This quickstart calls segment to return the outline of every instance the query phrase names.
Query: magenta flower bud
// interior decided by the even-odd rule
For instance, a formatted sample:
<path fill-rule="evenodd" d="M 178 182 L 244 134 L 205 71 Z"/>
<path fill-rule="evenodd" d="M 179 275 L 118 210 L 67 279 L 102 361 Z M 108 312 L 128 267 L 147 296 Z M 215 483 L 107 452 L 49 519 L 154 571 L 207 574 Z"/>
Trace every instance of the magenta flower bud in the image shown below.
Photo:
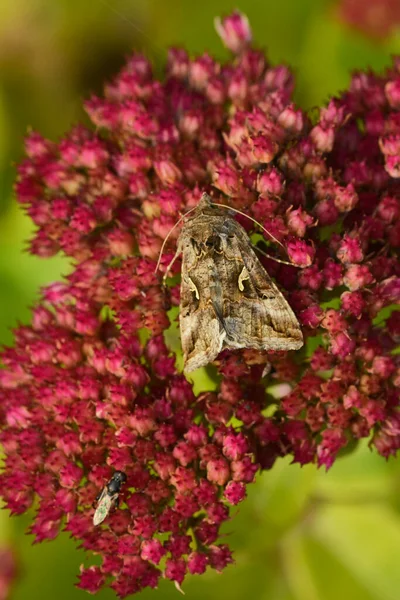
<path fill-rule="evenodd" d="M 46 157 L 51 155 L 53 148 L 53 144 L 48 140 L 43 137 L 37 132 L 31 131 L 25 139 L 25 149 L 27 156 L 33 159 L 38 159 Z"/>
<path fill-rule="evenodd" d="M 350 265 L 347 269 L 343 279 L 344 284 L 352 291 L 354 291 L 364 287 L 372 283 L 373 277 L 367 265 Z"/>
<path fill-rule="evenodd" d="M 321 285 L 323 281 L 323 273 L 319 270 L 318 266 L 314 264 L 310 267 L 307 267 L 301 271 L 298 276 L 298 279 L 300 286 L 309 288 L 313 290 L 318 290 Z"/>
<path fill-rule="evenodd" d="M 240 66 L 245 72 L 251 80 L 257 80 L 264 74 L 266 67 L 266 58 L 263 52 L 260 50 L 248 47 L 237 57 L 237 61 Z"/>
<path fill-rule="evenodd" d="M 230 481 L 225 488 L 224 495 L 228 502 L 232 505 L 238 505 L 241 501 L 245 499 L 246 495 L 246 489 L 244 484 L 240 482 Z"/>
<path fill-rule="evenodd" d="M 206 511 L 207 515 L 207 518 L 210 523 L 220 525 L 228 519 L 229 515 L 229 509 L 226 505 L 221 502 L 216 502 L 208 506 Z"/>
<path fill-rule="evenodd" d="M 194 514 L 200 510 L 199 502 L 185 491 L 184 493 L 177 493 L 175 497 L 175 510 L 185 519 L 192 518 Z"/>
<path fill-rule="evenodd" d="M 276 66 L 272 66 L 266 71 L 264 79 L 268 91 L 272 91 L 281 89 L 283 90 L 287 90 L 289 95 L 292 93 L 294 84 L 292 72 L 284 65 L 280 65 Z"/>
<path fill-rule="evenodd" d="M 249 90 L 249 83 L 245 73 L 240 69 L 236 69 L 232 72 L 228 81 L 227 94 L 234 104 L 241 106 L 245 101 L 247 97 Z"/>
<path fill-rule="evenodd" d="M 187 53 L 184 49 L 180 48 L 171 48 L 168 50 L 167 71 L 172 77 L 176 77 L 180 79 L 184 79 L 187 76 L 189 64 L 189 58 Z"/>
<path fill-rule="evenodd" d="M 280 147 L 274 142 L 261 135 L 253 137 L 249 139 L 252 146 L 252 152 L 256 163 L 258 162 L 267 164 L 271 162 L 278 151 Z"/>
<path fill-rule="evenodd" d="M 248 46 L 252 39 L 252 34 L 247 17 L 238 11 L 235 11 L 230 15 L 222 19 L 217 17 L 214 22 L 215 28 L 224 45 L 235 54 L 239 54 L 241 52 Z"/>
<path fill-rule="evenodd" d="M 238 172 L 234 168 L 223 164 L 218 165 L 213 165 L 210 167 L 212 175 L 213 181 L 214 186 L 221 190 L 224 193 L 229 196 L 236 196 L 241 188 L 241 185 Z"/>
<path fill-rule="evenodd" d="M 374 357 L 371 369 L 372 373 L 373 373 L 384 379 L 388 379 L 395 371 L 396 367 L 391 357 L 381 356 Z"/>
<path fill-rule="evenodd" d="M 292 263 L 300 267 L 306 267 L 311 265 L 313 261 L 315 255 L 315 251 L 314 247 L 301 240 L 294 240 L 287 243 L 287 249 L 288 255 Z"/>
<path fill-rule="evenodd" d="M 326 107 L 322 107 L 320 113 L 320 118 L 321 122 L 329 123 L 336 126 L 340 126 L 342 124 L 345 112 L 345 107 L 341 103 L 341 102 L 335 99 L 331 99 Z"/>
<path fill-rule="evenodd" d="M 326 176 L 327 171 L 325 162 L 322 157 L 316 156 L 312 156 L 307 162 L 304 166 L 303 170 L 303 174 L 307 182 L 308 181 L 314 181 L 322 177 Z"/>
<path fill-rule="evenodd" d="M 353 385 L 351 385 L 348 389 L 346 393 L 343 397 L 343 404 L 346 409 L 353 408 L 357 408 L 359 409 L 365 404 L 366 400 L 365 396 L 362 395 L 358 389 L 358 388 Z"/>
<path fill-rule="evenodd" d="M 389 157 L 393 157 L 395 158 L 399 156 L 400 150 L 400 136 L 397 132 L 394 134 L 390 134 L 380 138 L 379 143 L 380 148 L 386 159 Z"/>
<path fill-rule="evenodd" d="M 79 579 L 78 587 L 87 591 L 92 594 L 94 594 L 99 591 L 104 584 L 105 580 L 105 576 L 101 573 L 100 567 L 90 566 L 92 567 L 85 568 L 81 564 L 81 571 Z"/>
<path fill-rule="evenodd" d="M 338 258 L 343 264 L 354 263 L 358 263 L 363 260 L 364 256 L 361 245 L 360 239 L 346 235 L 341 242 L 338 249 L 336 253 Z"/>
<path fill-rule="evenodd" d="M 295 109 L 293 103 L 284 109 L 280 114 L 277 121 L 280 126 L 285 130 L 292 133 L 296 134 L 300 134 L 303 129 L 304 125 L 304 120 L 303 111 Z"/>
<path fill-rule="evenodd" d="M 191 537 L 186 535 L 181 535 L 173 534 L 165 543 L 165 547 L 171 554 L 173 558 L 178 558 L 182 556 L 190 553 L 190 549 Z"/>
<path fill-rule="evenodd" d="M 181 117 L 179 123 L 179 129 L 183 135 L 190 139 L 197 137 L 199 130 L 202 125 L 202 120 L 203 114 L 199 111 L 193 110 L 191 111 L 186 111 Z"/>
<path fill-rule="evenodd" d="M 170 185 L 178 181 L 182 178 L 182 174 L 180 170 L 172 161 L 164 160 L 159 160 L 154 163 L 154 167 L 157 174 L 163 184 Z"/>
<path fill-rule="evenodd" d="M 186 466 L 197 458 L 197 453 L 194 447 L 189 444 L 190 443 L 184 442 L 179 442 L 174 448 L 172 453 L 174 457 L 182 466 Z"/>
<path fill-rule="evenodd" d="M 214 61 L 212 57 L 207 54 L 204 54 L 193 61 L 189 63 L 189 79 L 191 84 L 195 89 L 199 90 L 203 90 L 207 87 L 208 82 L 216 73 L 218 68 Z"/>
<path fill-rule="evenodd" d="M 206 428 L 204 426 L 200 426 L 195 424 L 194 423 L 184 436 L 194 447 L 200 446 L 204 446 L 207 442 L 208 437 Z"/>
<path fill-rule="evenodd" d="M 207 556 L 200 552 L 196 551 L 191 553 L 188 557 L 187 564 L 188 572 L 193 575 L 196 574 L 203 574 L 206 570 L 208 562 Z"/>
<path fill-rule="evenodd" d="M 85 168 L 92 169 L 99 168 L 107 162 L 108 163 L 109 155 L 105 147 L 99 140 L 94 139 L 92 140 L 88 140 L 81 146 L 79 157 L 77 157 L 76 163 Z"/>
<path fill-rule="evenodd" d="M 333 358 L 331 354 L 326 350 L 320 347 L 318 347 L 314 352 L 311 359 L 311 366 L 314 371 L 323 371 L 331 369 L 333 362 Z"/>
<path fill-rule="evenodd" d="M 365 301 L 361 292 L 357 291 L 351 292 L 344 292 L 341 296 L 341 305 L 344 311 L 353 316 L 357 318 L 361 317 L 363 311 L 365 307 Z"/>
<path fill-rule="evenodd" d="M 221 78 L 217 77 L 213 77 L 208 80 L 207 85 L 204 92 L 208 99 L 212 104 L 218 105 L 223 104 L 226 98 L 226 84 Z"/>
<path fill-rule="evenodd" d="M 223 486 L 228 480 L 230 476 L 230 471 L 228 462 L 223 458 L 221 457 L 210 460 L 207 464 L 207 477 L 210 482 L 215 483 L 220 486 Z"/>
<path fill-rule="evenodd" d="M 330 338 L 331 350 L 333 355 L 343 359 L 352 354 L 355 348 L 355 342 L 345 333 L 338 333 Z"/>
<path fill-rule="evenodd" d="M 389 196 L 385 196 L 379 203 L 377 208 L 377 212 L 380 218 L 386 223 L 391 223 L 397 221 L 400 217 L 400 202 L 398 198 L 393 197 Z"/>
<path fill-rule="evenodd" d="M 283 187 L 283 179 L 281 174 L 274 168 L 265 171 L 258 175 L 257 182 L 257 189 L 260 194 L 268 195 L 269 194 L 273 195 L 278 196 L 282 193 Z"/>
<path fill-rule="evenodd" d="M 142 542 L 140 555 L 143 560 L 147 560 L 156 565 L 158 565 L 163 556 L 165 555 L 166 551 L 163 547 L 160 541 L 156 539 L 146 540 Z"/>
<path fill-rule="evenodd" d="M 232 460 L 236 460 L 245 454 L 248 450 L 248 444 L 246 438 L 241 434 L 234 435 L 236 434 L 231 433 L 225 436 L 223 443 L 223 452 L 226 458 Z"/>
<path fill-rule="evenodd" d="M 262 195 L 258 199 L 256 203 L 253 204 L 252 209 L 252 214 L 255 219 L 264 223 L 268 223 L 268 217 L 275 213 L 278 209 L 279 205 L 277 199 L 274 197 L 266 197 Z M 282 219 L 279 221 L 274 221 L 276 227 L 284 227 Z M 272 231 L 268 230 L 272 235 L 276 235 Z"/>
<path fill-rule="evenodd" d="M 206 480 L 202 480 L 195 490 L 194 493 L 200 505 L 204 507 L 208 506 L 216 502 L 217 488 L 215 485 Z"/>
<path fill-rule="evenodd" d="M 385 94 L 388 101 L 391 107 L 395 109 L 400 109 L 400 78 L 395 79 L 397 80 L 387 82 L 384 88 Z"/>
<path fill-rule="evenodd" d="M 322 200 L 316 204 L 314 208 L 314 212 L 321 226 L 322 225 L 331 225 L 335 223 L 338 219 L 339 213 L 333 201 L 329 199 L 327 200 Z"/>
<path fill-rule="evenodd" d="M 63 467 L 60 471 L 60 482 L 63 487 L 70 488 L 76 488 L 82 478 L 83 474 L 82 469 L 75 465 L 75 464 L 71 462 L 63 466 Z"/>
<path fill-rule="evenodd" d="M 370 112 L 365 119 L 367 132 L 371 135 L 380 137 L 383 134 L 385 126 L 385 122 L 383 114 L 379 110 L 375 110 Z"/>
<path fill-rule="evenodd" d="M 313 329 L 317 328 L 320 324 L 323 318 L 323 310 L 318 304 L 314 304 L 303 310 L 299 313 L 300 323 L 306 327 L 309 327 Z"/>
<path fill-rule="evenodd" d="M 226 545 L 218 545 L 220 546 L 213 545 L 210 549 L 209 561 L 213 568 L 214 568 L 218 571 L 222 571 L 227 565 L 233 563 L 232 553 Z"/>
<path fill-rule="evenodd" d="M 323 272 L 326 288 L 330 290 L 342 284 L 343 280 L 343 268 L 341 264 L 336 263 L 331 259 L 328 258 L 325 264 Z"/>
<path fill-rule="evenodd" d="M 328 470 L 332 465 L 336 455 L 340 448 L 344 446 L 346 442 L 346 438 L 345 437 L 340 429 L 325 429 L 322 434 L 322 442 L 318 446 L 317 452 L 318 458 L 318 466 L 324 466 Z"/>
<path fill-rule="evenodd" d="M 250 456 L 246 456 L 239 460 L 234 460 L 231 464 L 232 476 L 232 480 L 247 483 L 251 483 L 254 479 L 255 474 L 260 466 L 257 463 L 253 462 Z"/>
<path fill-rule="evenodd" d="M 173 486 L 174 485 L 179 492 L 184 493 L 192 491 L 196 486 L 196 479 L 194 471 L 190 469 L 182 467 L 177 467 L 173 474 L 171 475 L 170 482 Z"/>
<path fill-rule="evenodd" d="M 324 123 L 315 126 L 311 131 L 310 136 L 318 152 L 327 153 L 332 151 L 333 145 L 335 138 L 335 132 L 332 126 L 329 126 Z"/>
<path fill-rule="evenodd" d="M 400 176 L 400 160 L 399 155 L 389 155 L 385 157 L 385 169 L 390 176 L 394 178 L 399 178 Z"/>
<path fill-rule="evenodd" d="M 287 224 L 290 231 L 295 235 L 299 237 L 304 237 L 306 232 L 307 227 L 311 226 L 313 224 L 313 220 L 312 216 L 307 213 L 301 207 L 297 209 L 287 211 L 286 216 Z"/>
<path fill-rule="evenodd" d="M 356 193 L 352 184 L 348 184 L 345 188 L 337 187 L 335 191 L 334 198 L 334 202 L 337 209 L 341 212 L 348 212 L 354 208 L 358 201 L 358 197 Z"/>
<path fill-rule="evenodd" d="M 322 322 L 322 326 L 331 334 L 336 334 L 347 330 L 347 324 L 346 320 L 341 313 L 333 309 L 329 309 L 325 311 L 325 315 Z"/>

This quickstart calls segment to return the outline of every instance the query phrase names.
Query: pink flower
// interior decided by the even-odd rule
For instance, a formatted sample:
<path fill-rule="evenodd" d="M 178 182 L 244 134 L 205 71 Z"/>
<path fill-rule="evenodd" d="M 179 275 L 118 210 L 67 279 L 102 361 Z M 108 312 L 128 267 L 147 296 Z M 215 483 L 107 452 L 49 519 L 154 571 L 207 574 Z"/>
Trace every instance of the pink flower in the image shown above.
<path fill-rule="evenodd" d="M 289 454 L 294 462 L 330 467 L 341 449 L 361 437 L 371 437 L 371 445 L 386 458 L 400 448 L 400 427 L 398 415 L 399 356 L 392 352 L 400 337 L 400 317 L 389 308 L 400 299 L 399 266 L 395 251 L 400 245 L 398 178 L 399 174 L 398 63 L 379 78 L 371 72 L 354 74 L 349 90 L 322 108 L 314 126 L 304 112 L 293 104 L 293 77 L 286 66 L 271 66 L 261 51 L 252 48 L 248 20 L 238 12 L 216 22 L 223 43 L 237 55 L 223 65 L 207 54 L 191 59 L 184 50 L 170 50 L 165 78 L 157 80 L 146 57 L 134 55 L 100 96 L 84 103 L 94 128 L 76 127 L 56 145 L 31 132 L 26 141 L 26 159 L 18 166 L 17 197 L 37 227 L 29 250 L 43 258 L 63 251 L 74 266 L 66 280 L 47 286 L 33 312 L 31 324 L 15 329 L 15 347 L 2 349 L 0 379 L 0 437 L 6 464 L 0 476 L 0 490 L 6 506 L 13 514 L 24 514 L 34 502 L 39 508 L 29 529 L 38 541 L 54 539 L 63 528 L 87 551 L 99 555 L 99 565 L 82 568 L 78 586 L 93 593 L 108 584 L 121 598 L 157 584 L 161 576 L 181 585 L 187 573 L 202 574 L 208 567 L 220 571 L 233 561 L 229 547 L 218 543 L 221 527 L 244 497 L 258 470 L 271 469 L 277 458 Z M 245 217 L 238 217 L 258 247 L 272 258 L 259 257 L 296 314 L 311 351 L 269 353 L 246 348 L 222 352 L 213 365 L 220 375 L 215 388 L 195 396 L 191 384 L 180 371 L 169 332 L 172 307 L 179 306 L 179 259 L 174 265 L 171 286 L 162 285 L 162 276 L 176 251 L 177 228 L 169 235 L 157 274 L 155 268 L 163 242 L 180 215 L 195 207 L 203 191 L 259 221 L 264 230 Z M 127 476 L 118 493 L 121 507 L 113 506 L 100 526 L 93 526 L 93 503 L 118 470 Z M 278 383 L 284 392 L 279 411 L 266 418 L 270 383 Z"/>
<path fill-rule="evenodd" d="M 215 19 L 215 27 L 225 46 L 233 52 L 238 53 L 245 49 L 251 41 L 252 37 L 252 33 L 250 27 L 247 17 L 238 11 L 234 11 L 231 15 L 222 19 L 218 18 Z"/>
<path fill-rule="evenodd" d="M 293 241 L 290 241 L 287 246 L 287 250 L 289 257 L 294 264 L 300 267 L 307 267 L 311 265 L 314 259 L 315 251 L 312 245 L 305 242 L 301 240 L 297 240 Z"/>

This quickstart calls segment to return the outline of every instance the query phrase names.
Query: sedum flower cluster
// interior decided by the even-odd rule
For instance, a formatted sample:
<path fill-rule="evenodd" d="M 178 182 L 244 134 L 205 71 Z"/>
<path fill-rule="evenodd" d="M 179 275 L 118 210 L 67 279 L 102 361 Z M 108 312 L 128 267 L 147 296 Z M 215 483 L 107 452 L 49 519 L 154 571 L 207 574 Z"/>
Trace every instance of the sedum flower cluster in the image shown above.
<path fill-rule="evenodd" d="M 109 584 L 121 598 L 156 585 L 162 576 L 180 586 L 187 574 L 202 574 L 208 567 L 220 571 L 234 560 L 227 544 L 220 541 L 220 527 L 230 518 L 231 508 L 245 499 L 247 486 L 259 471 L 270 469 L 279 457 L 290 455 L 296 463 L 330 467 L 339 453 L 365 436 L 383 458 L 396 453 L 400 445 L 399 364 L 395 349 L 400 336 L 400 313 L 393 309 L 400 298 L 400 269 L 397 253 L 400 243 L 400 59 L 383 75 L 355 73 L 348 90 L 311 117 L 292 103 L 293 76 L 286 66 L 269 64 L 264 53 L 253 46 L 248 20 L 238 12 L 216 22 L 217 31 L 232 57 L 222 65 L 207 53 L 191 59 L 183 49 L 170 49 L 164 77 L 158 81 L 147 58 L 134 54 L 113 81 L 105 86 L 104 97 L 91 97 L 84 105 L 94 127 L 77 126 L 56 144 L 33 132 L 26 139 L 26 159 L 18 166 L 17 199 L 38 228 L 29 250 L 42 258 L 62 252 L 74 265 L 67 279 L 47 286 L 33 312 L 31 324 L 15 329 L 15 346 L 2 350 L 0 378 L 0 441 L 5 454 L 0 489 L 7 508 L 15 515 L 36 508 L 30 531 L 38 542 L 54 538 L 64 529 L 87 551 L 101 556 L 100 566 L 82 567 L 78 586 L 93 593 Z M 306 343 L 299 352 L 224 351 L 209 371 L 216 388 L 194 395 L 191 380 L 182 375 L 165 333 L 174 327 L 179 299 L 179 276 L 164 287 L 162 277 L 175 252 L 179 227 L 169 236 L 158 273 L 155 268 L 163 241 L 180 216 L 196 205 L 203 191 L 256 219 L 272 237 L 241 216 L 237 217 L 260 249 L 290 264 L 259 257 L 288 300 L 301 324 Z M 125 473 L 128 480 L 121 488 L 119 509 L 112 510 L 100 527 L 93 526 L 93 502 L 116 470 Z M 279 401 L 270 389 L 282 383 L 287 393 Z M 181 272 L 177 260 L 172 273 Z"/>

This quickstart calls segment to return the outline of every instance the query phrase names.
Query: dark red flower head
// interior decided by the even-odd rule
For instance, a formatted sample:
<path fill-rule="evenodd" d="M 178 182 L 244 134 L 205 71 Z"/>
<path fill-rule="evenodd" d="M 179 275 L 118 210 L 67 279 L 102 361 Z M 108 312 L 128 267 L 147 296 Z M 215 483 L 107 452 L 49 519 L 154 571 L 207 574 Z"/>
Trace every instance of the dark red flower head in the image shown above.
<path fill-rule="evenodd" d="M 16 515 L 27 511 L 36 497 L 38 509 L 31 530 L 37 541 L 54 538 L 64 528 L 88 551 L 101 555 L 101 565 L 81 569 L 79 586 L 93 593 L 108 583 L 121 598 L 157 583 L 161 575 L 181 585 L 187 573 L 202 573 L 209 567 L 220 571 L 233 560 L 229 548 L 219 542 L 219 532 L 232 507 L 241 502 L 258 469 L 270 469 L 278 456 L 291 455 L 295 462 L 331 466 L 340 450 L 361 437 L 371 436 L 371 444 L 385 457 L 395 453 L 400 444 L 398 355 L 393 352 L 400 335 L 398 313 L 392 311 L 400 296 L 400 271 L 397 253 L 400 243 L 400 124 L 397 97 L 399 61 L 384 75 L 355 73 L 349 90 L 322 109 L 316 123 L 292 103 L 293 77 L 285 66 L 270 66 L 262 52 L 251 46 L 251 34 L 246 17 L 236 13 L 216 23 L 219 34 L 234 56 L 222 65 L 207 54 L 192 59 L 182 50 L 170 50 L 165 77 L 157 81 L 146 58 L 134 54 L 101 97 L 93 97 L 84 104 L 94 128 L 76 127 L 57 145 L 32 132 L 26 142 L 27 157 L 18 169 L 17 198 L 38 227 L 30 251 L 43 257 L 62 252 L 73 260 L 73 270 L 66 280 L 47 286 L 29 324 L 15 330 L 15 347 L 3 349 L 0 394 L 1 442 L 6 456 L 0 486 L 7 508 Z M 182 213 L 195 206 L 203 191 L 257 219 L 273 237 L 255 238 L 261 249 L 293 263 L 289 266 L 260 258 L 288 299 L 302 326 L 306 344 L 300 352 L 269 354 L 248 349 L 222 353 L 210 371 L 215 387 L 197 396 L 181 372 L 175 322 L 180 295 L 176 277 L 166 289 L 161 279 L 176 249 L 177 228 L 170 235 L 157 274 L 155 268 L 163 241 Z M 127 475 L 119 491 L 119 508 L 114 504 L 101 526 L 93 526 L 93 503 L 117 470 Z M 266 390 L 273 383 L 284 383 L 285 396 L 280 401 Z M 258 228 L 240 217 L 250 236 Z"/>

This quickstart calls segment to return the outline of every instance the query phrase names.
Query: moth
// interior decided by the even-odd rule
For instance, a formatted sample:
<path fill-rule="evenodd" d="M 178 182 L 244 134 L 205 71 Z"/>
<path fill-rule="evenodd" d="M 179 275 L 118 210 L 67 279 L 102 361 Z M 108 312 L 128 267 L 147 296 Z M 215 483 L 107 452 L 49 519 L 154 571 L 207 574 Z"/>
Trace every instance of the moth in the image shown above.
<path fill-rule="evenodd" d="M 182 347 L 184 356 L 184 372 L 190 372 L 211 362 L 225 349 L 253 348 L 260 350 L 297 350 L 303 345 L 303 338 L 299 323 L 288 303 L 257 258 L 246 231 L 227 211 L 214 206 L 210 196 L 204 193 L 190 218 L 186 218 L 178 240 L 176 256 L 182 254 L 180 313 L 179 317 Z"/>
<path fill-rule="evenodd" d="M 118 505 L 119 499 L 119 495 L 122 485 L 126 482 L 127 476 L 121 471 L 116 471 L 97 498 L 97 506 L 93 518 L 93 524 L 96 526 L 102 523 L 108 515 L 113 507 Z"/>

